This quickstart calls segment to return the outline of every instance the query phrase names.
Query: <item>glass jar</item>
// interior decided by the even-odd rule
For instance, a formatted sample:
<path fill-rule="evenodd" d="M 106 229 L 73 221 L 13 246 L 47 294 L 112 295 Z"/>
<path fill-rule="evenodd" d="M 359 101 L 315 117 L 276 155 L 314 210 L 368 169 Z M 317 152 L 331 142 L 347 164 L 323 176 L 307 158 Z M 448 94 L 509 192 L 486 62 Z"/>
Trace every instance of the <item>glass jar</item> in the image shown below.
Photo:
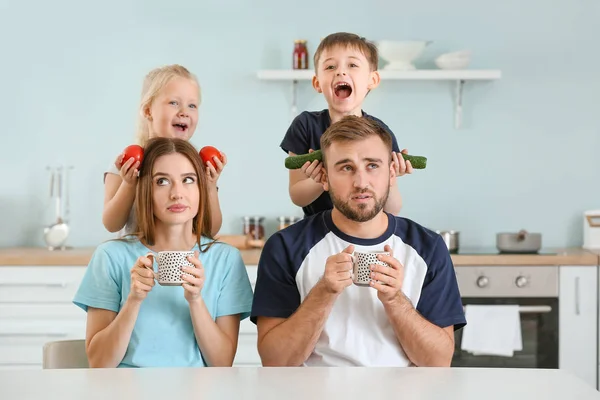
<path fill-rule="evenodd" d="M 294 43 L 295 43 L 294 47 L 293 56 L 293 69 L 308 69 L 308 51 L 306 45 L 307 40 L 295 40 Z"/>
<path fill-rule="evenodd" d="M 296 217 L 292 217 L 294 216 L 289 217 L 283 216 L 279 216 L 281 217 L 278 217 L 279 226 L 278 230 L 284 229 L 296 222 L 297 222 L 302 218 Z"/>
<path fill-rule="evenodd" d="M 264 217 L 254 216 L 247 216 L 243 218 L 243 234 L 247 236 L 253 240 L 263 240 L 265 237 L 265 230 L 263 225 Z"/>

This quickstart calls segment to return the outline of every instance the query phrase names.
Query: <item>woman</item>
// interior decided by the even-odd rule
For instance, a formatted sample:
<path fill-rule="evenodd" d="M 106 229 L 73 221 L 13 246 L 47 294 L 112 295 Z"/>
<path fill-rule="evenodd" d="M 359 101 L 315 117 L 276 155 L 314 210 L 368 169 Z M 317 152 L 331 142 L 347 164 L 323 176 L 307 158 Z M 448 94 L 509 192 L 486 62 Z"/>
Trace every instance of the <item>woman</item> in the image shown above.
<path fill-rule="evenodd" d="M 136 234 L 101 244 L 95 251 L 74 300 L 75 304 L 87 312 L 86 350 L 91 367 L 225 366 L 231 366 L 236 352 L 240 320 L 248 317 L 251 309 L 252 290 L 239 250 L 223 243 L 214 242 L 211 236 L 211 212 L 209 204 L 206 173 L 196 149 L 186 140 L 167 138 L 155 138 L 148 142 L 140 169 L 135 205 L 137 225 Z M 167 286 L 155 285 L 152 258 L 145 255 L 165 251 L 195 251 L 195 257 L 187 257 L 196 268 L 182 268 L 182 286 Z"/>

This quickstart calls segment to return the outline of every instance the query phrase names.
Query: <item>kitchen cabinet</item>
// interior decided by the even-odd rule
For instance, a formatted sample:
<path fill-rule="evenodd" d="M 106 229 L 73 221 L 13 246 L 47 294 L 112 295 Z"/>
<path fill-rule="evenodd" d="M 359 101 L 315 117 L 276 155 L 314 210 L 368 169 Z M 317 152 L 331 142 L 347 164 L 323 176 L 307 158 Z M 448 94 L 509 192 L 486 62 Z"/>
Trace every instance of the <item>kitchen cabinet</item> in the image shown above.
<path fill-rule="evenodd" d="M 582 379 L 593 387 L 597 389 L 598 366 L 598 267 L 588 266 L 560 266 L 559 271 L 560 276 L 559 285 L 559 364 L 561 369 L 567 370 Z"/>
<path fill-rule="evenodd" d="M 257 348 L 257 332 L 256 325 L 250 321 L 250 317 L 241 322 L 238 340 L 238 346 L 233 366 L 240 367 L 252 366 L 255 367 L 262 365 Z M 257 265 L 247 265 L 246 268 L 252 287 L 253 292 L 254 291 L 256 282 L 257 272 Z"/>
<path fill-rule="evenodd" d="M 74 295 L 85 272 L 85 266 L 1 266 L 0 271 L 0 369 L 40 369 L 42 365 L 42 349 L 45 342 L 58 340 L 81 339 L 85 338 L 86 315 L 71 302 Z"/>
<path fill-rule="evenodd" d="M 0 369 L 42 369 L 42 349 L 46 342 L 58 340 L 85 339 L 86 313 L 73 304 L 72 300 L 84 275 L 86 266 L 0 266 Z M 257 336 L 256 326 L 248 319 L 241 322 L 238 349 L 233 366 L 260 366 L 261 362 L 256 348 Z M 256 266 L 248 266 L 247 269 L 253 289 L 256 281 Z"/>

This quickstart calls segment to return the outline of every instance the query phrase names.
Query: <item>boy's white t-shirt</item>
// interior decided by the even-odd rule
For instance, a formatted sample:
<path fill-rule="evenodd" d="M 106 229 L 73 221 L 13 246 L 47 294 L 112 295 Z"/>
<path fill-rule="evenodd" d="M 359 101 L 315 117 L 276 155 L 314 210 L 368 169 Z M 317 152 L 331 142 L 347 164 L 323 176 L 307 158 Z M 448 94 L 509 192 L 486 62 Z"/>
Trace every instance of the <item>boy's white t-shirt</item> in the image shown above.
<path fill-rule="evenodd" d="M 133 205 L 131 209 L 129 214 L 128 219 L 124 227 L 118 233 L 118 238 L 132 233 L 135 227 L 136 220 L 135 219 L 135 205 Z M 110 173 L 111 174 L 120 175 L 120 172 L 114 164 L 114 161 L 105 172 L 104 175 L 104 179 L 106 178 L 106 174 Z"/>

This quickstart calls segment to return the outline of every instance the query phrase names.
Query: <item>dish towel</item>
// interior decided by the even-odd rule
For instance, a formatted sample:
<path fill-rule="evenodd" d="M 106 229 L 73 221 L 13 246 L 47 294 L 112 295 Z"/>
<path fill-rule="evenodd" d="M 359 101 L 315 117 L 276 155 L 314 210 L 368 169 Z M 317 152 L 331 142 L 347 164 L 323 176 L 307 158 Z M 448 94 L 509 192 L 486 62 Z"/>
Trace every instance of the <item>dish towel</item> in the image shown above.
<path fill-rule="evenodd" d="M 490 355 L 512 357 L 515 351 L 522 351 L 522 341 L 520 317 L 518 305 L 467 305 L 465 308 L 465 317 L 468 323 L 463 329 L 461 349 L 476 355 Z"/>

